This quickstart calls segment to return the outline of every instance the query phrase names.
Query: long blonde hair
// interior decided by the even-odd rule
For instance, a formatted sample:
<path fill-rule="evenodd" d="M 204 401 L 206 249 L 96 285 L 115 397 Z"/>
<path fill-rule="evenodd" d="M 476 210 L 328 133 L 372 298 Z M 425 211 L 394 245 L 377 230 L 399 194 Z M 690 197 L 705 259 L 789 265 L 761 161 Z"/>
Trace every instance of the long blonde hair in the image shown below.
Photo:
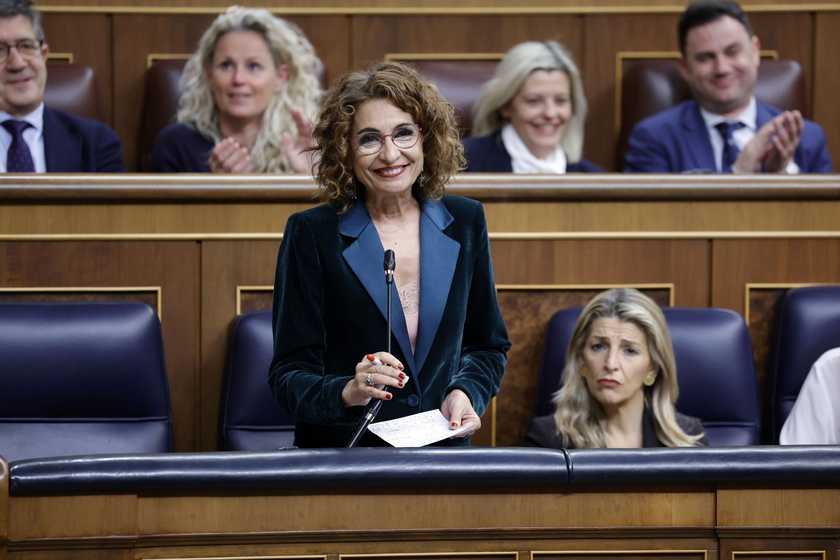
<path fill-rule="evenodd" d="M 554 396 L 553 401 L 556 407 L 555 424 L 564 445 L 579 448 L 602 448 L 606 446 L 604 431 L 605 420 L 600 404 L 589 392 L 586 382 L 581 375 L 580 360 L 593 323 L 599 318 L 613 318 L 636 325 L 645 333 L 651 359 L 658 374 L 653 385 L 644 387 L 645 408 L 651 411 L 658 439 L 667 447 L 696 446 L 703 435 L 692 436 L 685 433 L 676 422 L 676 411 L 674 405 L 679 394 L 676 371 L 676 363 L 672 343 L 665 318 L 659 306 L 649 298 L 636 289 L 612 289 L 596 295 L 583 310 L 576 323 L 566 354 L 566 362 L 563 373 L 563 386 Z"/>
<path fill-rule="evenodd" d="M 266 10 L 232 6 L 215 20 L 201 38 L 197 52 L 188 60 L 180 81 L 181 95 L 177 117 L 178 122 L 190 125 L 217 143 L 222 140 L 217 109 L 206 70 L 212 63 L 217 44 L 223 35 L 232 31 L 252 31 L 258 33 L 265 41 L 271 53 L 275 66 L 288 65 L 288 77 L 281 90 L 274 94 L 263 115 L 261 127 L 250 153 L 255 172 L 279 173 L 292 171 L 282 143 L 283 133 L 289 133 L 296 142 L 298 135 L 297 126 L 291 114 L 291 108 L 298 108 L 308 117 L 314 119 L 319 108 L 322 93 L 316 71 L 322 66 L 310 42 L 296 25 L 274 16 Z"/>

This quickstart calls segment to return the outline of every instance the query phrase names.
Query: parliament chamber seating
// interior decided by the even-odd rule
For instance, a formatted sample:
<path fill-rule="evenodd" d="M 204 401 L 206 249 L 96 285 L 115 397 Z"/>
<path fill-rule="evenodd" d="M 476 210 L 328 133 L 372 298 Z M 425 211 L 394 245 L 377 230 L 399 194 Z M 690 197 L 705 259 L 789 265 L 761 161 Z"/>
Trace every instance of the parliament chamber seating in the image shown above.
<path fill-rule="evenodd" d="M 750 335 L 742 317 L 733 311 L 724 309 L 666 307 L 662 309 L 668 324 L 676 359 L 679 384 L 679 398 L 676 404 L 677 411 L 701 418 L 710 446 L 735 446 L 756 445 L 761 442 L 761 417 L 758 387 Z M 583 308 L 575 307 L 558 311 L 551 318 L 548 325 L 537 387 L 534 417 L 553 413 L 552 396 L 560 387 L 566 352 L 576 321 Z"/>
<path fill-rule="evenodd" d="M 677 59 L 650 58 L 633 61 L 626 70 L 621 81 L 619 132 L 616 169 L 623 169 L 629 138 L 633 128 L 639 121 L 692 98 L 691 92 L 679 71 Z M 798 62 L 790 60 L 762 59 L 754 92 L 757 100 L 785 110 L 798 109 L 806 118 L 810 115 L 803 70 Z"/>
<path fill-rule="evenodd" d="M 803 383 L 815 361 L 826 351 L 840 346 L 840 286 L 811 286 L 788 290 L 779 303 L 769 376 L 770 384 L 770 423 L 772 442 L 777 444 L 781 429 L 794 404 Z"/>
<path fill-rule="evenodd" d="M 268 383 L 268 374 L 273 353 L 271 310 L 260 310 L 241 314 L 234 319 L 232 323 L 224 375 L 220 418 L 221 430 L 221 449 L 229 451 L 260 451 L 292 446 L 294 438 L 294 419 L 282 410 L 275 402 Z"/>
<path fill-rule="evenodd" d="M 0 303 L 0 455 L 9 461 L 46 457 L 97 454 L 169 452 L 172 448 L 170 403 L 160 324 L 156 312 L 145 303 Z"/>
<path fill-rule="evenodd" d="M 92 68 L 82 64 L 59 61 L 47 61 L 47 78 L 44 95 L 45 103 L 49 107 L 69 112 L 79 116 L 90 118 L 104 122 L 104 116 L 102 112 L 97 80 Z"/>

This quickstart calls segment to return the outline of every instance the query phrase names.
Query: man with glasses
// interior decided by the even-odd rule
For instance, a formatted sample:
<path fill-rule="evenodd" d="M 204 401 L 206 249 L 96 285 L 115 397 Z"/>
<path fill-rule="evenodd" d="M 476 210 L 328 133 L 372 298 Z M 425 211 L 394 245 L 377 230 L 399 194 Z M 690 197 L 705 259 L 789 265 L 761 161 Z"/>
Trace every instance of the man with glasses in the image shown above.
<path fill-rule="evenodd" d="M 47 76 L 46 62 L 49 54 L 49 47 L 45 42 L 39 13 L 32 8 L 30 0 L 0 0 L 0 171 L 13 173 L 28 172 L 125 172 L 120 140 L 110 128 L 100 122 L 77 116 L 44 106 L 44 95 Z"/>

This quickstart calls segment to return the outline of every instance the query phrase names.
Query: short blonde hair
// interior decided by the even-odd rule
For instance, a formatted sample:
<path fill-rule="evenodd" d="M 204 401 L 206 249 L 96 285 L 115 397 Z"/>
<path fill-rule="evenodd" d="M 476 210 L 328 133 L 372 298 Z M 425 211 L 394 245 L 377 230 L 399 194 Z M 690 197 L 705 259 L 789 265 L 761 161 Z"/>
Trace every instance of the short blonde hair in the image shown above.
<path fill-rule="evenodd" d="M 217 143 L 222 140 L 218 112 L 206 70 L 212 63 L 219 40 L 227 33 L 234 31 L 251 31 L 259 34 L 265 41 L 271 53 L 275 66 L 288 65 L 288 77 L 281 91 L 274 94 L 264 113 L 259 133 L 250 154 L 256 172 L 279 173 L 292 171 L 282 141 L 283 133 L 289 133 L 294 141 L 298 135 L 297 126 L 291 113 L 292 108 L 300 109 L 307 118 L 314 118 L 318 111 L 322 94 L 316 71 L 322 66 L 310 42 L 296 25 L 274 16 L 266 10 L 232 6 L 219 16 L 203 34 L 197 51 L 187 63 L 180 81 L 181 95 L 177 117 L 178 122 L 190 125 Z"/>
<path fill-rule="evenodd" d="M 674 352 L 665 317 L 657 304 L 636 289 L 612 289 L 596 295 L 583 310 L 576 323 L 566 354 L 566 361 L 563 373 L 563 386 L 555 395 L 553 401 L 556 406 L 555 421 L 558 432 L 565 445 L 577 448 L 596 448 L 605 447 L 603 427 L 603 413 L 599 404 L 589 392 L 586 382 L 581 375 L 580 360 L 593 323 L 599 318 L 613 318 L 636 325 L 645 334 L 651 359 L 658 374 L 653 385 L 644 387 L 645 408 L 650 409 L 658 438 L 667 447 L 695 446 L 702 436 L 691 436 L 685 433 L 676 422 L 676 411 L 674 405 L 679 393 Z"/>
<path fill-rule="evenodd" d="M 539 42 L 529 41 L 513 46 L 501 61 L 493 78 L 483 85 L 478 98 L 473 107 L 473 136 L 485 136 L 501 129 L 508 121 L 500 114 L 500 110 L 508 105 L 520 90 L 528 77 L 537 70 L 561 70 L 568 76 L 571 88 L 572 116 L 566 126 L 565 133 L 559 142 L 570 163 L 577 163 L 582 157 L 584 134 L 584 124 L 587 112 L 587 105 L 580 73 L 571 56 L 565 48 L 556 41 Z"/>

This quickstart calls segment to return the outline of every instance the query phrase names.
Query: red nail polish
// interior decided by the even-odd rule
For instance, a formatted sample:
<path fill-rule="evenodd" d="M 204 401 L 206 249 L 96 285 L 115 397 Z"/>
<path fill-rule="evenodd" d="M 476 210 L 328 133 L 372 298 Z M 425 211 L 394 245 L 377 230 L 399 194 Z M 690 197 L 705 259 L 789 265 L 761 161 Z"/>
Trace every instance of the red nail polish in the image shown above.
<path fill-rule="evenodd" d="M 451 425 L 452 428 L 457 428 L 458 426 L 458 424 L 453 422 Z"/>
<path fill-rule="evenodd" d="M 407 376 L 403 373 L 400 373 L 399 378 L 401 379 L 405 379 L 406 377 Z"/>
<path fill-rule="evenodd" d="M 398 364 L 398 369 L 403 370 L 404 368 L 405 367 L 401 364 Z"/>
<path fill-rule="evenodd" d="M 404 382 L 400 381 L 398 384 L 398 385 L 401 389 L 404 385 Z"/>
<path fill-rule="evenodd" d="M 386 400 L 391 400 L 392 398 L 392 396 L 389 392 L 386 396 Z"/>

